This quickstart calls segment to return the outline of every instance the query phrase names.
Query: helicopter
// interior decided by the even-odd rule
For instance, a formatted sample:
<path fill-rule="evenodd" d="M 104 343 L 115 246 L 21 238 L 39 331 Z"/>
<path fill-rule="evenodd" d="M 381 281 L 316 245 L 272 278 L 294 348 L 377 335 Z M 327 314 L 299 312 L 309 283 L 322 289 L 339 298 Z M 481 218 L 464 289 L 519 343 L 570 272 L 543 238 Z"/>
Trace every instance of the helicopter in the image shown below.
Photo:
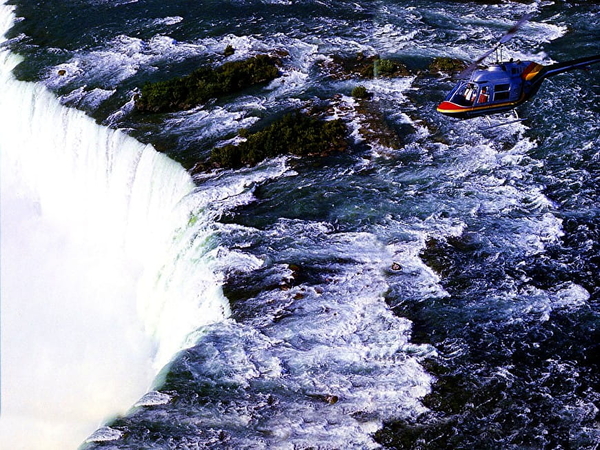
<path fill-rule="evenodd" d="M 600 63 L 600 55 L 581 58 L 569 61 L 545 66 L 536 62 L 516 60 L 501 61 L 503 47 L 516 33 L 519 29 L 531 16 L 527 15 L 519 20 L 500 40 L 496 45 L 461 72 L 458 82 L 437 107 L 437 111 L 447 116 L 464 119 L 500 113 L 512 110 L 534 96 L 538 91 L 543 81 L 547 78 L 570 70 L 586 68 L 592 64 Z M 496 62 L 487 66 L 481 66 L 482 62 L 492 54 L 496 53 Z"/>

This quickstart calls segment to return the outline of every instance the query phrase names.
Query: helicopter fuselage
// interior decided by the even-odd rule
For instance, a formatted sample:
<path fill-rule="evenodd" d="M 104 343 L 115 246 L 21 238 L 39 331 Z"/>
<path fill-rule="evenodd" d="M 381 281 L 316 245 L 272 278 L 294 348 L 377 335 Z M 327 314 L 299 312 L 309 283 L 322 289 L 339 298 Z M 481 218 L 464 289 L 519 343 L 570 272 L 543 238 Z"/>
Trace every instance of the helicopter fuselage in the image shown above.
<path fill-rule="evenodd" d="M 442 103 L 437 107 L 437 111 L 448 116 L 459 118 L 468 118 L 497 113 L 507 111 L 519 105 L 536 93 L 539 88 L 540 83 L 537 79 L 544 66 L 528 61 L 509 61 L 491 65 L 484 69 L 475 70 L 468 80 L 461 80 L 450 92 Z"/>

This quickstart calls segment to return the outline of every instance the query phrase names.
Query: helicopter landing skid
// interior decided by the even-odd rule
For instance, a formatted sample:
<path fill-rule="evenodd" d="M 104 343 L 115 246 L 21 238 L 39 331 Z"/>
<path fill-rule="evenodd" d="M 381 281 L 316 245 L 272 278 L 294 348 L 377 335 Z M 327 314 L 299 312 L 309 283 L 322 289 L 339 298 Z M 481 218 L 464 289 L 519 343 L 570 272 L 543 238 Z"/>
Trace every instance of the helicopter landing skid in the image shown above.
<path fill-rule="evenodd" d="M 523 118 L 520 118 L 516 112 L 517 111 L 513 111 L 514 113 L 514 119 L 509 121 L 496 124 L 492 125 L 490 119 L 486 116 L 487 121 L 488 119 L 489 126 L 485 127 L 480 127 L 480 130 L 483 131 L 515 123 L 521 122 L 527 119 Z"/>

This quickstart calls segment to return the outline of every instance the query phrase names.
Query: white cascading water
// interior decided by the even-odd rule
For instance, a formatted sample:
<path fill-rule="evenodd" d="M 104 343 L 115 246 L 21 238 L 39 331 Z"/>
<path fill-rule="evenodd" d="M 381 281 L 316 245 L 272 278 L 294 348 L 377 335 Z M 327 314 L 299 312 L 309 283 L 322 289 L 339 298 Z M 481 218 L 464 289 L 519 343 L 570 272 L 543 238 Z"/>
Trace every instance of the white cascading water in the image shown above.
<path fill-rule="evenodd" d="M 200 222 L 205 204 L 185 170 L 167 157 L 116 130 L 101 127 L 80 111 L 66 108 L 42 85 L 15 81 L 10 72 L 20 59 L 3 49 L 0 54 L 1 260 L 1 396 L 0 439 L 3 449 L 74 449 L 107 418 L 125 412 L 149 387 L 158 370 L 189 340 L 188 334 L 204 324 L 224 319 L 229 311 L 217 278 L 202 257 L 207 256 L 206 239 L 211 232 L 206 220 Z M 10 6 L 0 5 L 0 37 L 9 29 L 14 19 Z"/>

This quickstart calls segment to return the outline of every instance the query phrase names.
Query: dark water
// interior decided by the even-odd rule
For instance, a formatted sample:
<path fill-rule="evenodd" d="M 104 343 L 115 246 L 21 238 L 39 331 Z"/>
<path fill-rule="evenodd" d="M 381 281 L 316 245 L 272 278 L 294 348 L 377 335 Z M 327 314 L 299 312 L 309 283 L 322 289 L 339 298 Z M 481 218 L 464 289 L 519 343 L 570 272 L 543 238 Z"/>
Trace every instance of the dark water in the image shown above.
<path fill-rule="evenodd" d="M 343 118 L 355 133 L 349 152 L 322 158 L 268 162 L 254 169 L 196 176 L 199 191 L 231 178 L 244 186 L 240 199 L 227 208 L 215 208 L 213 247 L 245 257 L 218 267 L 231 308 L 231 317 L 199 330 L 197 344 L 181 352 L 156 381 L 156 392 L 126 416 L 112 421 L 83 446 L 87 449 L 307 448 L 538 449 L 598 449 L 600 306 L 600 229 L 599 202 L 600 161 L 599 70 L 570 72 L 546 81 L 538 95 L 519 110 L 525 122 L 483 131 L 485 119 L 457 123 L 437 114 L 434 107 L 453 83 L 437 77 L 360 80 L 372 94 L 377 113 L 398 135 L 390 146 L 359 130 L 366 125 L 363 115 L 349 95 L 357 80 L 338 81 L 326 68 L 332 55 L 374 54 L 402 60 L 416 71 L 438 55 L 473 59 L 486 50 L 525 12 L 534 15 L 506 49 L 513 57 L 547 63 L 600 53 L 600 7 L 586 4 L 554 3 L 483 5 L 472 2 L 387 1 L 239 1 L 33 2 L 15 1 L 18 21 L 9 34 L 9 47 L 26 58 L 14 72 L 22 79 L 42 82 L 56 92 L 64 105 L 83 109 L 103 125 L 120 128 L 189 167 L 242 128 L 251 127 L 291 109 L 336 98 L 332 114 Z M 266 86 L 181 113 L 150 116 L 133 112 L 131 99 L 142 84 L 191 72 L 197 65 L 221 63 L 226 45 L 235 47 L 234 60 L 264 52 L 286 51 L 282 77 Z"/>

